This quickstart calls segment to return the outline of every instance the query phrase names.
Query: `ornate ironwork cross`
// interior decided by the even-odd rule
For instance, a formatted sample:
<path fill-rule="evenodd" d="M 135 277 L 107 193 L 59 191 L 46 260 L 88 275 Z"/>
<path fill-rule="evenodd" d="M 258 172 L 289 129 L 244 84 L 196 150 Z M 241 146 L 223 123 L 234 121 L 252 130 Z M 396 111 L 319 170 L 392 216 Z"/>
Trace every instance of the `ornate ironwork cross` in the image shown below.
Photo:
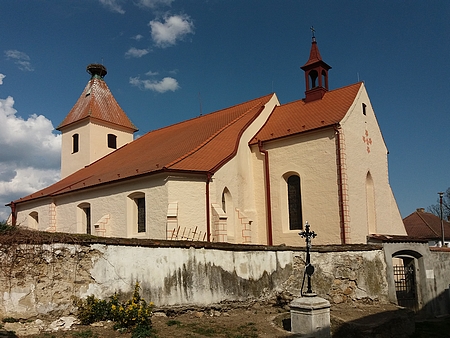
<path fill-rule="evenodd" d="M 309 221 L 306 221 L 305 228 L 306 229 L 298 234 L 303 238 L 305 238 L 307 254 L 306 255 L 306 260 L 305 271 L 308 276 L 307 293 L 308 294 L 315 294 L 312 292 L 311 285 L 311 277 L 314 272 L 314 267 L 311 263 L 310 261 L 310 257 L 311 239 L 316 237 L 317 235 L 314 231 L 310 231 L 310 226 L 308 222 Z"/>
<path fill-rule="evenodd" d="M 311 26 L 310 29 L 312 33 L 312 37 L 314 40 L 315 36 L 315 30 L 313 26 Z"/>

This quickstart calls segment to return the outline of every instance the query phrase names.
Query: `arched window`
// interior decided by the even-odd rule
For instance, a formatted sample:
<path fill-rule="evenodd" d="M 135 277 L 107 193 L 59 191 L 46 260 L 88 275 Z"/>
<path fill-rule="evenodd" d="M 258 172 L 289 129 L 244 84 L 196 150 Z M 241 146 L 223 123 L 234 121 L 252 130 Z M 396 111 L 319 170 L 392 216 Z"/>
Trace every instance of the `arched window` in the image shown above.
<path fill-rule="evenodd" d="M 287 193 L 288 201 L 289 223 L 289 230 L 297 230 L 302 229 L 303 220 L 302 219 L 301 193 L 300 178 L 298 175 L 292 175 L 287 178 Z"/>
<path fill-rule="evenodd" d="M 80 219 L 82 226 L 82 231 L 87 234 L 91 234 L 92 233 L 91 226 L 91 207 L 89 203 L 82 203 L 77 206 L 80 210 Z"/>
<path fill-rule="evenodd" d="M 368 171 L 366 178 L 366 200 L 367 218 L 368 228 L 369 234 L 375 234 L 377 233 L 376 224 L 375 200 L 374 183 L 371 175 Z"/>
<path fill-rule="evenodd" d="M 233 239 L 235 235 L 235 208 L 234 208 L 232 196 L 229 190 L 225 187 L 222 193 L 222 208 L 224 212 L 227 216 L 227 236 L 231 239 Z"/>
<path fill-rule="evenodd" d="M 79 134 L 76 134 L 72 135 L 72 153 L 77 153 L 79 150 Z"/>
<path fill-rule="evenodd" d="M 108 134 L 107 136 L 107 140 L 108 148 L 117 149 L 117 136 L 113 134 Z"/>
<path fill-rule="evenodd" d="M 310 82 L 310 89 L 317 87 L 318 83 L 317 85 L 318 74 L 316 70 L 313 70 L 309 72 Z"/>
<path fill-rule="evenodd" d="M 38 212 L 34 211 L 29 214 L 28 224 L 28 228 L 29 227 L 33 229 L 38 229 L 39 220 L 38 216 Z"/>
<path fill-rule="evenodd" d="M 137 192 L 127 196 L 130 198 L 132 207 L 131 211 L 132 233 L 146 233 L 146 207 L 145 194 L 141 192 Z"/>
<path fill-rule="evenodd" d="M 327 76 L 327 74 L 325 70 L 323 70 L 322 73 L 322 81 L 321 86 L 324 88 L 328 89 Z"/>

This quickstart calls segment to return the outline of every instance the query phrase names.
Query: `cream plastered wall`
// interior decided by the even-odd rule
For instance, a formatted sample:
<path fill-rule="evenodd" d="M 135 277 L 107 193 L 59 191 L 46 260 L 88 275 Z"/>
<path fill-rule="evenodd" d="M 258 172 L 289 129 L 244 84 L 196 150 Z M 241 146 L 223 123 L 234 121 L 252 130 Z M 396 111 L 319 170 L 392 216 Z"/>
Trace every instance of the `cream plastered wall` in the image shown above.
<path fill-rule="evenodd" d="M 266 104 L 263 110 L 255 120 L 246 129 L 239 140 L 237 152 L 235 156 L 215 173 L 212 180 L 210 188 L 210 202 L 222 206 L 222 194 L 225 188 L 229 190 L 232 200 L 232 206 L 227 206 L 227 224 L 231 224 L 234 228 L 228 230 L 227 234 L 229 243 L 242 243 L 242 224 L 240 218 L 244 216 L 251 220 L 251 243 L 265 244 L 267 243 L 260 238 L 265 236 L 261 232 L 265 225 L 259 222 L 260 217 L 256 208 L 256 200 L 260 197 L 255 195 L 255 184 L 258 184 L 255 180 L 253 167 L 252 152 L 248 144 L 252 138 L 267 120 L 273 110 L 279 103 L 278 99 L 274 93 L 271 98 Z M 239 208 L 240 214 L 235 210 Z"/>
<path fill-rule="evenodd" d="M 336 161 L 336 150 L 333 127 L 319 130 L 266 143 L 265 147 L 269 153 L 272 214 L 273 244 L 304 245 L 305 240 L 299 236 L 300 230 L 289 230 L 287 184 L 286 177 L 294 173 L 300 177 L 303 226 L 307 220 L 312 229 L 317 235 L 314 244 L 340 244 L 340 226 Z"/>
<path fill-rule="evenodd" d="M 363 83 L 361 88 L 352 106 L 347 114 L 341 122 L 345 143 L 346 170 L 348 178 L 348 193 L 351 237 L 349 243 L 366 243 L 366 237 L 370 232 L 379 234 L 406 235 L 403 223 L 389 183 L 388 174 L 387 149 L 369 98 Z M 369 171 L 373 182 L 373 188 L 368 188 L 367 177 Z M 363 112 L 363 103 L 365 107 L 365 116 Z"/>
<path fill-rule="evenodd" d="M 91 224 L 92 234 L 101 236 L 151 238 L 162 239 L 166 238 L 165 228 L 168 196 L 163 174 L 145 177 L 78 192 L 62 195 L 55 198 L 56 210 L 56 231 L 72 233 L 86 233 L 80 206 L 90 205 L 91 210 Z M 145 194 L 146 210 L 146 233 L 138 233 L 136 224 L 132 223 L 132 216 L 133 211 L 130 207 L 130 194 L 141 193 Z M 41 230 L 45 230 L 48 225 L 48 220 L 44 213 L 49 204 L 37 208 L 29 209 L 28 205 L 19 205 L 20 209 L 25 208 L 27 209 L 19 212 L 20 217 L 24 214 L 28 214 L 30 210 L 36 210 L 44 215 L 40 219 Z M 96 233 L 94 225 L 105 216 L 109 217 L 103 231 Z M 42 200 L 43 205 L 49 201 Z"/>
<path fill-rule="evenodd" d="M 90 163 L 90 152 L 88 151 L 90 142 L 90 136 L 88 123 L 86 120 L 76 124 L 66 127 L 62 132 L 61 162 L 61 179 L 80 169 Z M 72 138 L 74 134 L 79 134 L 79 151 L 73 154 L 73 143 Z"/>
<path fill-rule="evenodd" d="M 255 197 L 255 207 L 256 213 L 254 221 L 255 225 L 253 228 L 256 230 L 255 239 L 255 243 L 267 245 L 268 244 L 267 217 L 266 197 L 265 184 L 264 159 L 264 155 L 260 153 L 259 148 L 256 144 L 252 148 L 252 169 L 254 181 L 253 186 L 253 194 Z"/>
<path fill-rule="evenodd" d="M 187 176 L 179 176 L 172 175 L 167 177 L 168 199 L 168 203 L 177 203 L 178 210 L 177 215 L 177 223 L 180 229 L 180 236 L 184 231 L 187 237 L 188 233 L 193 234 L 195 230 L 197 235 L 200 232 L 205 235 L 206 231 L 206 176 L 191 175 Z M 168 204 L 165 205 L 164 213 L 165 219 L 162 226 L 166 231 L 167 223 Z"/>
<path fill-rule="evenodd" d="M 49 226 L 50 222 L 50 213 L 49 215 L 51 199 L 49 198 L 42 199 L 28 202 L 27 202 L 20 205 L 17 210 L 16 219 L 16 225 L 23 226 L 38 230 L 44 231 Z M 29 215 L 33 212 L 38 212 L 38 224 L 36 224 L 31 220 Z"/>
<path fill-rule="evenodd" d="M 108 123 L 101 124 L 90 122 L 86 119 L 71 126 L 64 128 L 62 132 L 61 167 L 61 177 L 63 178 L 106 155 L 116 150 L 108 147 L 107 138 L 107 134 L 113 134 L 117 136 L 116 143 L 118 149 L 133 140 L 133 132 Z M 72 135 L 79 133 L 79 151 L 73 154 L 72 143 Z"/>

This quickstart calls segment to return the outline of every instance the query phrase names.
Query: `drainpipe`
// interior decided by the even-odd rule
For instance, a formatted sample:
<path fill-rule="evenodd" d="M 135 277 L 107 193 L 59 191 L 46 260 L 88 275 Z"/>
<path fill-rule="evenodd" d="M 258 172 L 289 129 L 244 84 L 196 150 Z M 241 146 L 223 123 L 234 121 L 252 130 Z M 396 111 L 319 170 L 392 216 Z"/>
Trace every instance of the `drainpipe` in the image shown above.
<path fill-rule="evenodd" d="M 268 151 L 264 149 L 263 148 L 262 141 L 258 139 L 258 145 L 260 153 L 264 154 L 264 159 L 265 181 L 266 200 L 267 218 L 267 225 L 268 241 L 268 245 L 273 245 L 272 231 L 272 227 L 271 204 L 270 182 L 269 167 L 269 158 Z"/>
<path fill-rule="evenodd" d="M 207 217 L 206 224 L 207 238 L 207 242 L 209 242 L 211 241 L 210 234 L 210 188 L 209 186 L 212 175 L 209 171 L 207 174 L 206 181 L 206 219 Z"/>
<path fill-rule="evenodd" d="M 16 226 L 17 221 L 16 210 L 16 206 L 14 202 L 12 201 L 11 200 L 10 206 L 11 210 L 11 214 L 12 226 Z"/>
<path fill-rule="evenodd" d="M 339 205 L 340 218 L 341 228 L 341 244 L 346 244 L 345 222 L 344 207 L 343 179 L 342 157 L 341 150 L 341 142 L 340 127 L 337 123 L 334 127 L 336 138 L 336 146 L 337 168 L 338 183 Z"/>

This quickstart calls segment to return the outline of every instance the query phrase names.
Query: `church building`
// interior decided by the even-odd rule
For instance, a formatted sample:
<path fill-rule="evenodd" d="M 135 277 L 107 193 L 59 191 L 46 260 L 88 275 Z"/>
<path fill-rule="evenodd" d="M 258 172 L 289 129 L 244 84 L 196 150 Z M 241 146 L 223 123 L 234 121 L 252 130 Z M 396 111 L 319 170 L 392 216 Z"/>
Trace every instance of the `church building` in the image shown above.
<path fill-rule="evenodd" d="M 387 150 L 364 84 L 360 82 L 329 91 L 329 72 L 331 68 L 321 57 L 316 40 L 313 36 L 309 59 L 301 68 L 305 76 L 305 98 L 282 105 L 274 93 L 150 132 L 133 141 L 133 135 L 137 130 L 116 101 L 105 82 L 106 68 L 95 63 L 87 68 L 91 78 L 75 105 L 57 129 L 62 132 L 61 180 L 46 188 L 10 203 L 12 224 L 53 232 L 86 233 L 98 236 L 161 239 L 186 239 L 215 242 L 273 245 L 305 245 L 299 234 L 307 221 L 317 235 L 314 244 L 340 244 L 367 243 L 367 237 L 374 234 L 407 235 L 388 178 Z"/>

